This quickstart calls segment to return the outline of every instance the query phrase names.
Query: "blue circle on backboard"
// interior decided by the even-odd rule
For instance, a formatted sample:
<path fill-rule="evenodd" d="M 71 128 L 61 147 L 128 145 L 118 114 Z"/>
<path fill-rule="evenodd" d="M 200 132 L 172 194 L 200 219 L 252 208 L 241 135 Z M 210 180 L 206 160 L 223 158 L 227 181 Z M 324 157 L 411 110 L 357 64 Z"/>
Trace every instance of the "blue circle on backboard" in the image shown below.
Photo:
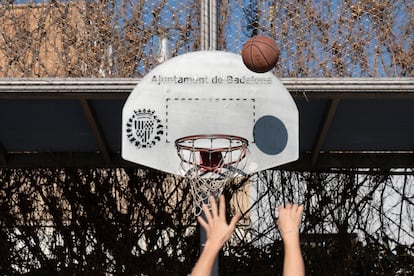
<path fill-rule="evenodd" d="M 288 138 L 288 133 L 287 129 L 282 121 L 276 117 L 268 115 L 262 117 L 258 119 L 254 126 L 253 133 L 254 142 L 259 149 L 264 153 L 270 155 L 275 155 L 281 153 L 285 148 L 287 144 Z"/>

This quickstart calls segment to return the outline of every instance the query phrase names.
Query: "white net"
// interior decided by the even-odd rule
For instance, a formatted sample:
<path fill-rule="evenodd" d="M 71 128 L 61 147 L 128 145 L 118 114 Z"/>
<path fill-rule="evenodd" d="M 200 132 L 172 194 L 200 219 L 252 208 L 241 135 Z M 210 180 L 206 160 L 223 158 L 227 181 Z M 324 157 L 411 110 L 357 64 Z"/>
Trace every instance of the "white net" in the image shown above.
<path fill-rule="evenodd" d="M 184 175 L 190 182 L 193 199 L 193 212 L 196 216 L 200 215 L 204 204 L 211 209 L 209 198 L 211 195 L 217 201 L 225 186 L 231 183 L 233 179 L 239 176 L 244 176 L 243 171 L 246 163 L 248 152 L 248 143 L 246 139 L 240 137 L 223 135 L 199 135 L 195 136 L 181 138 L 176 141 L 177 152 L 181 160 L 180 165 Z"/>
<path fill-rule="evenodd" d="M 192 211 L 195 216 L 199 216 L 202 212 L 203 205 L 206 205 L 211 210 L 210 200 L 209 199 L 212 195 L 217 202 L 224 189 L 224 187 L 233 180 L 230 178 L 219 179 L 207 178 L 190 177 L 189 179 L 191 187 L 191 190 L 193 198 L 193 206 Z"/>

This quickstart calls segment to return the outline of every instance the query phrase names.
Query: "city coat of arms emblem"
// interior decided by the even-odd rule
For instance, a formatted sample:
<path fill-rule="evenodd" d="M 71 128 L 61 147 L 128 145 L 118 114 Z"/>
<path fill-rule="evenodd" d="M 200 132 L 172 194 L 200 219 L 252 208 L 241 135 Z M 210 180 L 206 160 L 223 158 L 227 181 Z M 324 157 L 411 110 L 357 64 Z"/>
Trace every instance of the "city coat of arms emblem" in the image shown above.
<path fill-rule="evenodd" d="M 161 136 L 162 136 L 164 132 L 164 128 L 162 124 L 160 119 L 155 115 L 155 111 L 151 110 L 143 109 L 139 109 L 134 111 L 133 115 L 128 119 L 126 126 L 126 133 L 128 140 L 138 148 L 145 148 L 154 146 L 157 142 L 161 140 Z"/>

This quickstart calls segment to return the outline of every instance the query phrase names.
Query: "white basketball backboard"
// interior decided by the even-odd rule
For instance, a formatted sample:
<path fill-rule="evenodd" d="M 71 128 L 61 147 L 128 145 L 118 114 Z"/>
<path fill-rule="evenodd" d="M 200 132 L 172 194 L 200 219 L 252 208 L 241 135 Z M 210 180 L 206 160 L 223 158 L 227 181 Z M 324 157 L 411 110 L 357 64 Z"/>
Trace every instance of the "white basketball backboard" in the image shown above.
<path fill-rule="evenodd" d="M 179 175 L 187 174 L 180 166 L 181 161 L 178 155 L 175 141 L 183 137 L 197 135 L 227 135 L 241 137 L 248 141 L 248 152 L 242 174 L 249 174 L 293 161 L 298 158 L 298 113 L 296 105 L 289 93 L 272 73 L 257 74 L 247 69 L 244 65 L 240 55 L 217 51 L 198 51 L 175 57 L 159 65 L 145 76 L 131 93 L 124 106 L 122 118 L 122 157 L 127 160 L 162 171 Z"/>

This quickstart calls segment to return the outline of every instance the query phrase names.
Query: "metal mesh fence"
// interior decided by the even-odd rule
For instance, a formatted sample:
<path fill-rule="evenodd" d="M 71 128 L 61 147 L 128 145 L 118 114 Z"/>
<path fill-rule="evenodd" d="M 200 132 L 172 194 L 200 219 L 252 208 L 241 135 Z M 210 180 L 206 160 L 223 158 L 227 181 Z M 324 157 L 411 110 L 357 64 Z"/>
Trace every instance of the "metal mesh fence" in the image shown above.
<path fill-rule="evenodd" d="M 109 78 L 140 77 L 168 58 L 203 48 L 203 36 L 208 30 L 202 28 L 202 24 L 217 16 L 215 37 L 218 50 L 239 53 L 243 44 L 251 35 L 264 34 L 273 37 L 281 48 L 281 61 L 273 71 L 279 77 L 414 77 L 414 2 L 409 0 L 381 1 L 367 0 L 253 1 L 241 0 L 217 1 L 217 13 L 202 13 L 203 0 L 139 0 L 135 1 L 0 1 L 0 78 Z M 155 268 L 163 272 L 189 272 L 196 259 L 198 244 L 195 221 L 190 215 L 189 186 L 174 179 L 175 185 L 165 185 L 165 176 L 128 172 L 129 181 L 127 186 L 118 171 L 43 171 L 5 170 L 0 173 L 0 257 L 0 271 L 5 274 L 55 270 L 50 273 L 123 273 L 151 275 Z M 307 211 L 302 230 L 306 239 L 305 256 L 309 271 L 326 275 L 350 275 L 356 271 L 366 275 L 381 274 L 385 275 L 410 274 L 413 270 L 413 207 L 412 170 L 397 182 L 375 176 L 339 176 L 267 172 L 257 176 L 261 181 L 256 191 L 239 185 L 250 193 L 257 193 L 252 203 L 253 207 L 245 213 L 245 229 L 240 225 L 233 242 L 224 249 L 221 265 L 223 275 L 239 268 L 241 274 L 262 263 L 262 271 L 280 272 L 282 248 L 275 223 L 276 213 L 272 212 L 280 200 L 307 202 Z M 358 242 L 354 244 L 347 234 L 358 234 Z M 234 199 L 234 205 L 246 205 L 245 199 L 238 201 Z M 226 191 L 232 196 L 236 191 Z"/>
<path fill-rule="evenodd" d="M 373 0 L 317 1 L 287 0 L 273 1 L 247 0 L 215 1 L 217 9 L 213 12 L 202 12 L 207 0 L 183 1 L 172 0 L 98 1 L 2 1 L 0 5 L 0 77 L 141 77 L 166 58 L 202 49 L 203 32 L 213 32 L 218 50 L 239 53 L 244 42 L 254 34 L 264 34 L 275 38 L 282 51 L 280 63 L 274 71 L 279 77 L 410 77 L 414 75 L 414 3 L 409 0 L 379 1 Z M 210 28 L 201 28 L 206 22 Z"/>
<path fill-rule="evenodd" d="M 0 77 L 131 77 L 140 76 L 144 74 L 160 62 L 161 49 L 160 45 L 163 38 L 168 38 L 168 45 L 171 56 L 199 49 L 199 28 L 200 14 L 198 1 L 141 1 L 67 1 L 62 2 L 22 1 L 15 3 L 1 3 L 0 8 Z"/>
<path fill-rule="evenodd" d="M 350 0 L 340 1 L 323 0 L 313 1 L 290 0 L 286 1 L 239 1 L 229 6 L 228 16 L 219 23 L 225 26 L 224 32 L 229 39 L 223 39 L 222 48 L 229 51 L 240 49 L 242 43 L 247 37 L 257 34 L 264 34 L 272 37 L 276 40 L 282 51 L 281 61 L 277 71 L 278 76 L 295 77 L 401 77 L 413 75 L 413 37 L 414 4 L 410 1 L 354 1 Z"/>

